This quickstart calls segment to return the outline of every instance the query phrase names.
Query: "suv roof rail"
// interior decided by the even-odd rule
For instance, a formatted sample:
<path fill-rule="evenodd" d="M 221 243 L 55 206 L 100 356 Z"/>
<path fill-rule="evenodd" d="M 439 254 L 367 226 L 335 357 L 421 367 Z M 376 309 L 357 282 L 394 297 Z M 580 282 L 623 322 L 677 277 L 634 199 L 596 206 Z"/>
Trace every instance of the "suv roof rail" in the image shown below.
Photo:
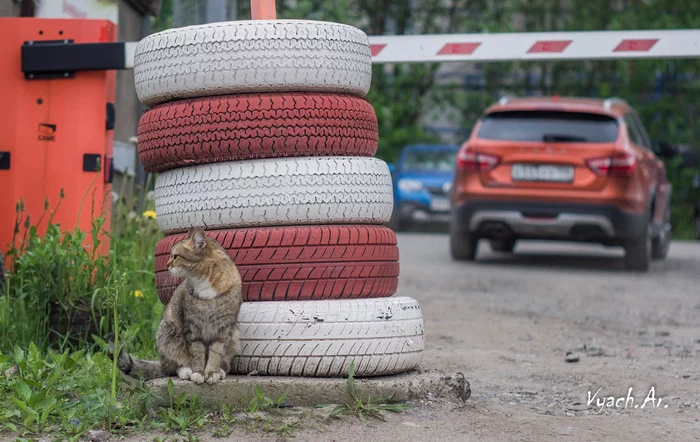
<path fill-rule="evenodd" d="M 627 105 L 627 103 L 624 99 L 617 97 L 611 97 L 604 100 L 603 105 L 606 109 L 610 109 L 612 105 L 617 103 L 618 104 Z"/>
<path fill-rule="evenodd" d="M 512 98 L 514 98 L 510 95 L 503 95 L 498 101 L 499 105 L 504 105 Z"/>

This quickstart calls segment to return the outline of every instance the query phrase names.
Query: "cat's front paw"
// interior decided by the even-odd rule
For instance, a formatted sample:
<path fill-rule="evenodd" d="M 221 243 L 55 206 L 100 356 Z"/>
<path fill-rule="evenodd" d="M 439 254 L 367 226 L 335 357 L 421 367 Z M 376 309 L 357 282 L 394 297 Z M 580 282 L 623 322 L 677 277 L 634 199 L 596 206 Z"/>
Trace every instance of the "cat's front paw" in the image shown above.
<path fill-rule="evenodd" d="M 193 372 L 190 377 L 190 380 L 196 383 L 197 384 L 202 384 L 205 380 L 205 378 L 203 374 L 199 372 Z"/>
<path fill-rule="evenodd" d="M 180 379 L 185 380 L 189 380 L 191 379 L 192 371 L 190 367 L 181 367 L 177 369 L 177 374 Z"/>
<path fill-rule="evenodd" d="M 206 380 L 208 384 L 212 385 L 225 378 L 225 373 L 223 369 L 218 369 L 220 370 L 211 373 L 207 373 L 207 375 Z"/>

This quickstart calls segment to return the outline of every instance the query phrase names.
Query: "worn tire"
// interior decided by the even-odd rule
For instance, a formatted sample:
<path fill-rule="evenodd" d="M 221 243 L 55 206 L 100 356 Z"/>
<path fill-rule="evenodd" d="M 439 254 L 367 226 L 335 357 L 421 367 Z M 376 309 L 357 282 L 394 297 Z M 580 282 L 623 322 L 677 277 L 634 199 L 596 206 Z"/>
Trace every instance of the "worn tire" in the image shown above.
<path fill-rule="evenodd" d="M 496 252 L 508 253 L 512 253 L 514 249 L 516 244 L 516 240 L 512 239 L 507 239 L 505 240 L 490 240 L 489 243 L 491 249 Z"/>
<path fill-rule="evenodd" d="M 279 158 L 210 164 L 170 170 L 158 175 L 154 194 L 158 225 L 164 234 L 185 232 L 188 228 L 198 226 L 209 230 L 240 227 L 319 224 L 385 224 L 391 215 L 393 200 L 391 177 L 387 164 L 382 160 L 366 157 L 305 157 L 301 158 Z"/>
<path fill-rule="evenodd" d="M 288 301 L 243 303 L 239 314 L 240 332 L 240 354 L 234 358 L 230 373 L 244 375 L 252 373 L 274 376 L 333 377 L 347 377 L 350 362 L 354 360 L 356 376 L 360 377 L 396 374 L 412 370 L 420 364 L 424 347 L 424 334 L 421 310 L 417 301 L 406 297 L 392 297 L 375 299 L 320 301 Z"/>
<path fill-rule="evenodd" d="M 649 271 L 652 258 L 652 248 L 651 225 L 649 225 L 645 234 L 638 238 L 629 241 L 624 247 L 625 251 L 625 255 L 623 260 L 625 268 L 632 271 L 645 272 Z"/>
<path fill-rule="evenodd" d="M 652 239 L 652 244 L 651 257 L 655 260 L 662 260 L 667 258 L 670 249 L 672 236 L 671 221 L 671 209 L 669 205 L 664 216 L 664 224 L 661 231 L 657 236 Z"/>
<path fill-rule="evenodd" d="M 372 73 L 371 49 L 367 35 L 358 28 L 338 23 L 302 20 L 259 20 L 216 23 L 172 29 L 152 34 L 139 41 L 134 55 L 134 78 L 138 99 L 149 108 L 161 103 L 185 98 L 244 93 L 279 92 L 329 92 L 365 96 L 369 90 Z"/>
<path fill-rule="evenodd" d="M 289 93 L 285 94 L 263 94 L 232 96 L 185 100 L 161 105 L 144 113 L 138 126 L 138 149 L 140 159 L 146 172 L 161 172 L 172 168 L 225 161 L 278 157 L 321 156 L 375 156 L 378 143 L 378 123 L 373 107 L 364 99 L 346 95 Z"/>
<path fill-rule="evenodd" d="M 453 214 L 449 227 L 449 231 L 450 251 L 452 259 L 456 261 L 475 261 L 477 255 L 479 238 L 467 230 L 465 231 L 458 228 L 461 221 Z"/>
<path fill-rule="evenodd" d="M 237 266 L 243 280 L 243 295 L 245 301 L 309 300 L 389 297 L 395 293 L 398 285 L 399 267 L 399 253 L 396 236 L 390 229 L 380 226 L 300 226 L 207 231 L 208 235 L 222 245 Z M 162 238 L 156 246 L 155 261 L 156 284 L 160 300 L 166 305 L 171 298 L 173 291 L 183 280 L 167 272 L 167 262 L 173 245 L 185 238 L 185 233 Z"/>

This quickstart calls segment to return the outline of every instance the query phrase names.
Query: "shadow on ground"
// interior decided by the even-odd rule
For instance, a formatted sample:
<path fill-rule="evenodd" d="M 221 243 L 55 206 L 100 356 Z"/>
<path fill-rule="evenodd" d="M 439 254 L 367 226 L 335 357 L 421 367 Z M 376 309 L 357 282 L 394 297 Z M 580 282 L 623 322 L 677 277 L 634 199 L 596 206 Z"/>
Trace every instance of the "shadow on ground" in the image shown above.
<path fill-rule="evenodd" d="M 484 264 L 497 265 L 506 267 L 534 267 L 546 269 L 556 268 L 561 269 L 568 269 L 576 271 L 591 271 L 622 272 L 629 273 L 624 268 L 622 257 L 596 254 L 590 253 L 577 255 L 557 253 L 546 253 L 542 252 L 534 253 L 517 251 L 513 254 L 508 254 L 496 253 L 489 251 L 487 256 L 482 255 L 478 257 L 476 264 Z"/>

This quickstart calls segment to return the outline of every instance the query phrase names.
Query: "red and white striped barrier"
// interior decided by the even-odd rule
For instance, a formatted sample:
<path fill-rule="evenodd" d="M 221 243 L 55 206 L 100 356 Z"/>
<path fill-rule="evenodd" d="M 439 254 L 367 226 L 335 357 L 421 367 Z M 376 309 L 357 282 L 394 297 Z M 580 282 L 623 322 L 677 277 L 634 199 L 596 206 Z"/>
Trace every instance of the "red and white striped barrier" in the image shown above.
<path fill-rule="evenodd" d="M 399 36 L 369 36 L 372 49 L 373 63 L 451 62 L 456 61 L 471 61 L 482 62 L 528 60 L 572 60 L 664 58 L 700 58 L 700 30 L 648 30 L 644 31 L 597 31 L 575 32 L 468 34 L 405 35 Z M 125 44 L 126 68 L 132 68 L 136 42 L 129 42 Z"/>
<path fill-rule="evenodd" d="M 576 32 L 520 33 L 477 34 L 451 34 L 400 36 L 374 36 L 370 38 L 374 63 L 448 62 L 453 61 L 479 61 L 555 60 L 631 59 L 636 58 L 694 58 L 700 56 L 700 30 L 659 30 L 657 31 L 598 31 Z"/>

